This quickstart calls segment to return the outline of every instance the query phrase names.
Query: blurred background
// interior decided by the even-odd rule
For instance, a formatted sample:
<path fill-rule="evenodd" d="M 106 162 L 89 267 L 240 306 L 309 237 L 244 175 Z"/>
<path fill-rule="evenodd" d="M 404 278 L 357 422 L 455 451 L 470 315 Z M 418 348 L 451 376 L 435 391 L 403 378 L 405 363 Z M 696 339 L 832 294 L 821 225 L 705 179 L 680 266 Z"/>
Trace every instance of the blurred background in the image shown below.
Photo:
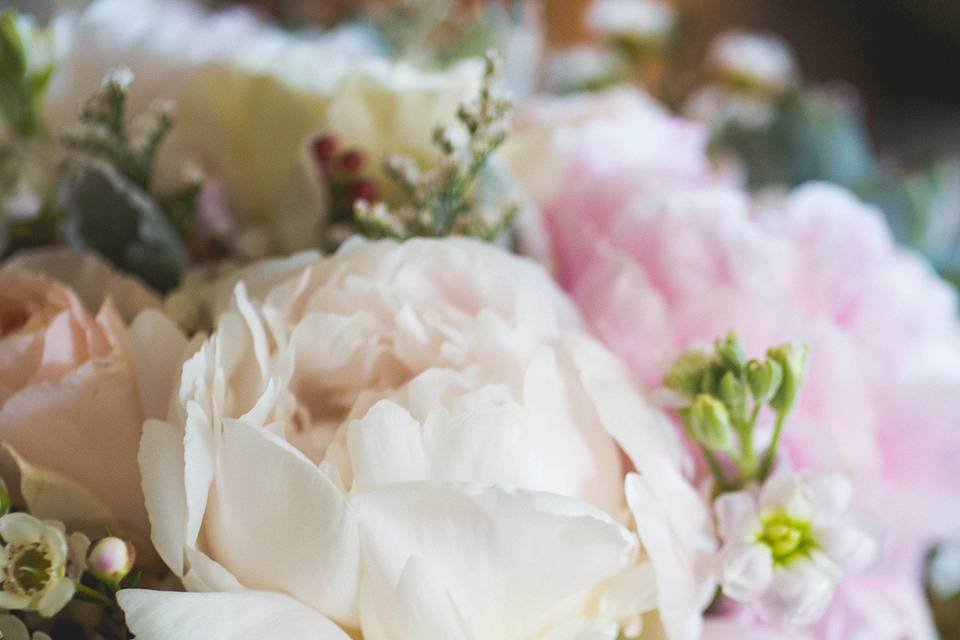
<path fill-rule="evenodd" d="M 960 84 L 956 78 L 960 65 L 960 3 L 955 0 L 804 0 L 676 0 L 674 4 L 692 19 L 699 45 L 705 49 L 714 35 L 732 28 L 776 33 L 791 45 L 805 78 L 819 82 L 842 80 L 853 85 L 861 96 L 869 129 L 880 152 L 894 152 L 906 161 L 922 160 L 933 154 L 960 151 Z M 397 3 L 389 0 L 246 0 L 275 16 L 330 25 L 357 13 Z M 588 42 L 592 36 L 585 18 L 592 0 L 544 0 L 546 41 L 556 47 Z M 468 0 L 461 3 L 468 7 L 479 7 L 485 2 Z M 231 0 L 220 0 L 212 4 L 237 4 Z"/>

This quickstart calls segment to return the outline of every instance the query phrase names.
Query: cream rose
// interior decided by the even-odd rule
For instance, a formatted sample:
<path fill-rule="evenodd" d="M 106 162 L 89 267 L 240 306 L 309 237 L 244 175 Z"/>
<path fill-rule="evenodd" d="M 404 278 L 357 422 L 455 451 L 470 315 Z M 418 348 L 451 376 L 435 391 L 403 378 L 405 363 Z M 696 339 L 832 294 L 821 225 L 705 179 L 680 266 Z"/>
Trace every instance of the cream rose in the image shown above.
<path fill-rule="evenodd" d="M 622 364 L 584 333 L 578 314 L 540 266 L 476 241 L 447 239 L 394 242 L 351 241 L 332 257 L 312 259 L 300 272 L 268 287 L 246 284 L 268 282 L 290 264 L 273 260 L 235 280 L 233 301 L 219 316 L 214 334 L 184 366 L 180 389 L 169 420 L 147 422 L 139 456 L 156 548 L 189 590 L 218 593 L 182 594 L 130 591 L 121 595 L 132 631 L 142 640 L 199 637 L 202 629 L 218 629 L 223 640 L 260 628 L 241 613 L 253 605 L 271 621 L 272 636 L 339 638 L 358 630 L 367 640 L 412 638 L 615 638 L 619 630 L 665 629 L 670 638 L 696 638 L 704 592 L 698 551 L 709 548 L 709 520 L 702 501 L 680 472 L 685 457 L 669 424 L 645 399 Z"/>
<path fill-rule="evenodd" d="M 166 414 L 186 340 L 173 323 L 158 311 L 159 300 L 135 281 L 117 273 L 92 256 L 69 249 L 29 252 L 11 260 L 0 269 L 0 439 L 18 461 L 19 482 L 12 482 L 36 516 L 66 520 L 76 524 L 109 524 L 136 540 L 146 553 L 149 548 L 148 527 L 136 458 L 143 419 Z"/>
<path fill-rule="evenodd" d="M 375 38 L 359 29 L 297 34 L 275 28 L 240 10 L 209 13 L 192 3 L 160 0 L 98 0 L 80 12 L 63 15 L 55 24 L 61 57 L 45 106 L 45 116 L 55 129 L 74 122 L 84 100 L 99 86 L 102 75 L 122 65 L 135 73 L 128 104 L 131 114 L 141 113 L 157 100 L 174 101 L 177 124 L 159 151 L 157 183 L 160 188 L 181 183 L 186 160 L 218 178 L 227 188 L 230 203 L 247 222 L 270 223 L 279 218 L 284 224 L 265 229 L 272 249 L 288 252 L 316 245 L 315 229 L 325 206 L 325 194 L 309 152 L 312 136 L 327 132 L 363 149 L 375 174 L 386 153 L 407 153 L 424 162 L 437 157 L 431 141 L 433 127 L 453 122 L 459 102 L 474 95 L 482 72 L 480 61 L 474 60 L 434 73 L 382 58 Z"/>

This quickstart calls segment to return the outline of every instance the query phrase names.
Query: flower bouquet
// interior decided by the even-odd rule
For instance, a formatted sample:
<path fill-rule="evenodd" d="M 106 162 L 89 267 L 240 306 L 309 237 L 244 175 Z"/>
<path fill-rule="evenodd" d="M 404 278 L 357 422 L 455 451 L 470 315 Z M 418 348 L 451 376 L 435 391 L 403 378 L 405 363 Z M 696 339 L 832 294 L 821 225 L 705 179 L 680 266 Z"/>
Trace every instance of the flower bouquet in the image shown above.
<path fill-rule="evenodd" d="M 571 77 L 577 52 L 546 52 L 536 4 L 414 2 L 376 9 L 328 30 L 282 28 L 251 12 L 158 0 L 97 0 L 41 18 L 10 10 L 0 14 L 0 530 L 0 637 L 5 639 L 318 640 L 935 639 L 930 605 L 960 592 L 955 547 L 941 546 L 960 533 L 960 330 L 955 292 L 916 250 L 898 245 L 882 212 L 843 186 L 826 182 L 757 193 L 749 156 L 726 133 L 775 121 L 796 82 L 788 53 L 769 42 L 727 37 L 710 55 L 719 77 L 704 89 L 677 88 L 662 53 L 684 35 L 678 14 L 665 3 L 599 1 L 590 11 L 604 73 Z"/>

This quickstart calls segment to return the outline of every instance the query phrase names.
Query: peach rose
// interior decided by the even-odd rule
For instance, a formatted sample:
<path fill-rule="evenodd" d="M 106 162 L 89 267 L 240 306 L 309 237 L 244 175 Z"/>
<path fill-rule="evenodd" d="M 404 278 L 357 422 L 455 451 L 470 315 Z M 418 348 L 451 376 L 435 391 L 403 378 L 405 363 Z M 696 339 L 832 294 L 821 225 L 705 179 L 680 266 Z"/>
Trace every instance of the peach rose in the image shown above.
<path fill-rule="evenodd" d="M 187 341 L 173 323 L 156 309 L 160 301 L 135 280 L 117 273 L 92 256 L 71 249 L 29 252 L 0 267 L 0 439 L 18 466 L 5 468 L 8 481 L 35 515 L 65 520 L 77 526 L 109 524 L 148 548 L 149 531 L 137 464 L 137 454 L 143 420 L 165 415 Z M 19 473 L 19 482 L 11 482 L 10 472 Z"/>

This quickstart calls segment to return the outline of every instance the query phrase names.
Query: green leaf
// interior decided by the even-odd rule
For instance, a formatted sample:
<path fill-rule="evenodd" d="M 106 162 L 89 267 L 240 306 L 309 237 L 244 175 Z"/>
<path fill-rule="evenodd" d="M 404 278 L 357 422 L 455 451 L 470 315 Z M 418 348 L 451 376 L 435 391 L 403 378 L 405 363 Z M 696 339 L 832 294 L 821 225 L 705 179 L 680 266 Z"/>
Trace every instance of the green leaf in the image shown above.
<path fill-rule="evenodd" d="M 188 257 L 179 236 L 169 223 L 160 207 L 144 192 L 124 178 L 115 168 L 104 162 L 90 161 L 76 163 L 61 187 L 60 204 L 67 214 L 66 237 L 71 244 L 95 250 L 121 268 L 137 274 L 161 291 L 169 290 L 178 283 L 188 263 Z"/>

